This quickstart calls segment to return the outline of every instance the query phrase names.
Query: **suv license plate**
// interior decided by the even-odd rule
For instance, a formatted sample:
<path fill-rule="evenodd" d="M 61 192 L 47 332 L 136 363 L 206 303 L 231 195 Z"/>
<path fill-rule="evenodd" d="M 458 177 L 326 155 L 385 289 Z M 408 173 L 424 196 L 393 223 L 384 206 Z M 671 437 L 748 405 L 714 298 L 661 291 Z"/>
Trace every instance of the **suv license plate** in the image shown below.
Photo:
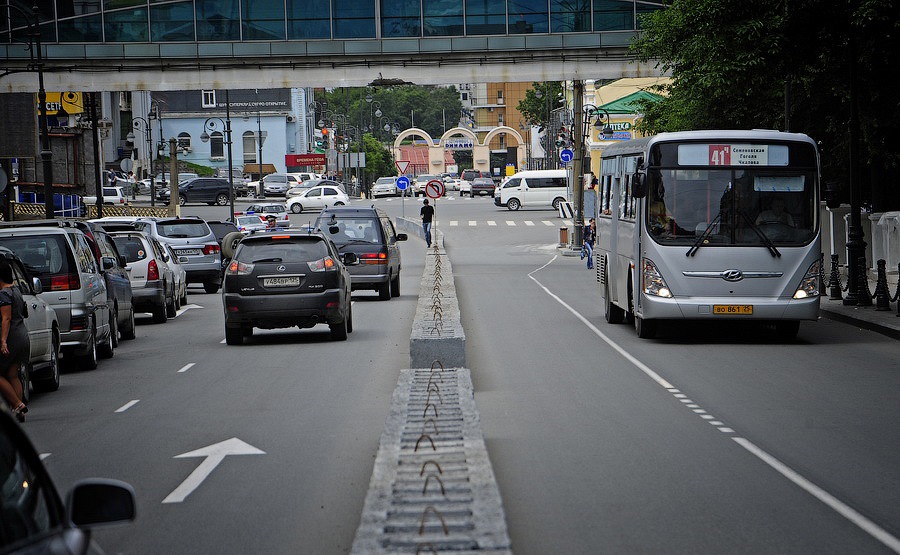
<path fill-rule="evenodd" d="M 176 253 L 180 256 L 198 256 L 203 252 L 199 249 L 179 249 Z"/>
<path fill-rule="evenodd" d="M 741 315 L 753 315 L 753 305 L 713 305 L 713 313 L 716 314 Z"/>
<path fill-rule="evenodd" d="M 263 287 L 295 287 L 300 285 L 300 276 L 290 276 L 288 277 L 263 278 Z"/>

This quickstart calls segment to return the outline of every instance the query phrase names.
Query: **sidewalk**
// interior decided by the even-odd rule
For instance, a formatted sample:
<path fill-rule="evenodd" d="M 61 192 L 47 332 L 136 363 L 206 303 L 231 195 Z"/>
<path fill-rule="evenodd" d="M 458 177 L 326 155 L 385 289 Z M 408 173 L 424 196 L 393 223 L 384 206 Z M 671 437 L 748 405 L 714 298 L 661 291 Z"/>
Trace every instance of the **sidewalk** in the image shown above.
<path fill-rule="evenodd" d="M 890 302 L 891 311 L 878 311 L 875 307 L 875 300 L 872 301 L 872 306 L 862 307 L 844 305 L 842 300 L 833 300 L 829 299 L 827 287 L 820 300 L 820 316 L 824 318 L 839 321 L 882 334 L 895 339 L 900 339 L 900 317 L 898 313 L 897 302 Z M 567 246 L 561 246 L 556 250 L 563 256 L 580 256 L 580 251 Z M 874 293 L 876 284 L 874 279 L 870 279 L 869 284 L 870 292 Z M 892 296 L 896 291 L 895 286 L 888 286 Z M 846 276 L 842 277 L 846 281 Z"/>

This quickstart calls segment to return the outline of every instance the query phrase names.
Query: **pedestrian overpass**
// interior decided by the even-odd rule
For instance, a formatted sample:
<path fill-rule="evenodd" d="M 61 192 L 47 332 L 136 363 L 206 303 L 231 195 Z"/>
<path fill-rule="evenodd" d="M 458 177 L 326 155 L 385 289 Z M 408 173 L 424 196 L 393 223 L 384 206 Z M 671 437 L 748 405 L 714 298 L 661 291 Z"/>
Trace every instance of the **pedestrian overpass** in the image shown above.
<path fill-rule="evenodd" d="M 0 61 L 0 92 L 35 92 L 38 88 L 36 51 L 40 52 L 45 90 L 107 91 L 232 89 L 251 88 L 387 86 L 406 83 L 431 84 L 621 78 L 659 75 L 656 67 L 635 61 L 627 47 L 640 29 L 639 15 L 665 7 L 663 1 L 617 0 L 491 2 L 486 0 L 417 1 L 301 0 L 238 2 L 211 0 L 157 2 L 141 0 L 113 3 L 39 0 L 40 41 L 35 38 L 36 21 L 30 8 L 10 7 L 14 0 L 0 0 Z"/>

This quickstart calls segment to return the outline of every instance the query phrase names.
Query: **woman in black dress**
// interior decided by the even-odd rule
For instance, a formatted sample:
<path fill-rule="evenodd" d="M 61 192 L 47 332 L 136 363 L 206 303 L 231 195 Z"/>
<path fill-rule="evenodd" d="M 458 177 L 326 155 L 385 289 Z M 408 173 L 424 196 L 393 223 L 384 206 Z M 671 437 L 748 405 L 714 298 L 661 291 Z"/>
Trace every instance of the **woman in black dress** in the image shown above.
<path fill-rule="evenodd" d="M 24 319 L 27 315 L 27 307 L 18 288 L 14 286 L 12 269 L 6 260 L 0 258 L 0 392 L 7 402 L 20 422 L 24 422 L 27 408 L 22 401 L 23 385 L 19 376 L 20 369 L 30 355 L 30 340 Z"/>

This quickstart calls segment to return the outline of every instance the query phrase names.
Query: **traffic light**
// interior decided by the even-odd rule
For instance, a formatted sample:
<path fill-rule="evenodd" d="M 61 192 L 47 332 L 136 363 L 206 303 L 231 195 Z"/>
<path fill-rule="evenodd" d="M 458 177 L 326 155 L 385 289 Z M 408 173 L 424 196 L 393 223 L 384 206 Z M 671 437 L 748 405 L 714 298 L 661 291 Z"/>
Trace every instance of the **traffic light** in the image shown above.
<path fill-rule="evenodd" d="M 570 146 L 570 139 L 568 130 L 564 127 L 561 127 L 556 141 L 556 146 L 559 148 L 564 148 Z"/>

